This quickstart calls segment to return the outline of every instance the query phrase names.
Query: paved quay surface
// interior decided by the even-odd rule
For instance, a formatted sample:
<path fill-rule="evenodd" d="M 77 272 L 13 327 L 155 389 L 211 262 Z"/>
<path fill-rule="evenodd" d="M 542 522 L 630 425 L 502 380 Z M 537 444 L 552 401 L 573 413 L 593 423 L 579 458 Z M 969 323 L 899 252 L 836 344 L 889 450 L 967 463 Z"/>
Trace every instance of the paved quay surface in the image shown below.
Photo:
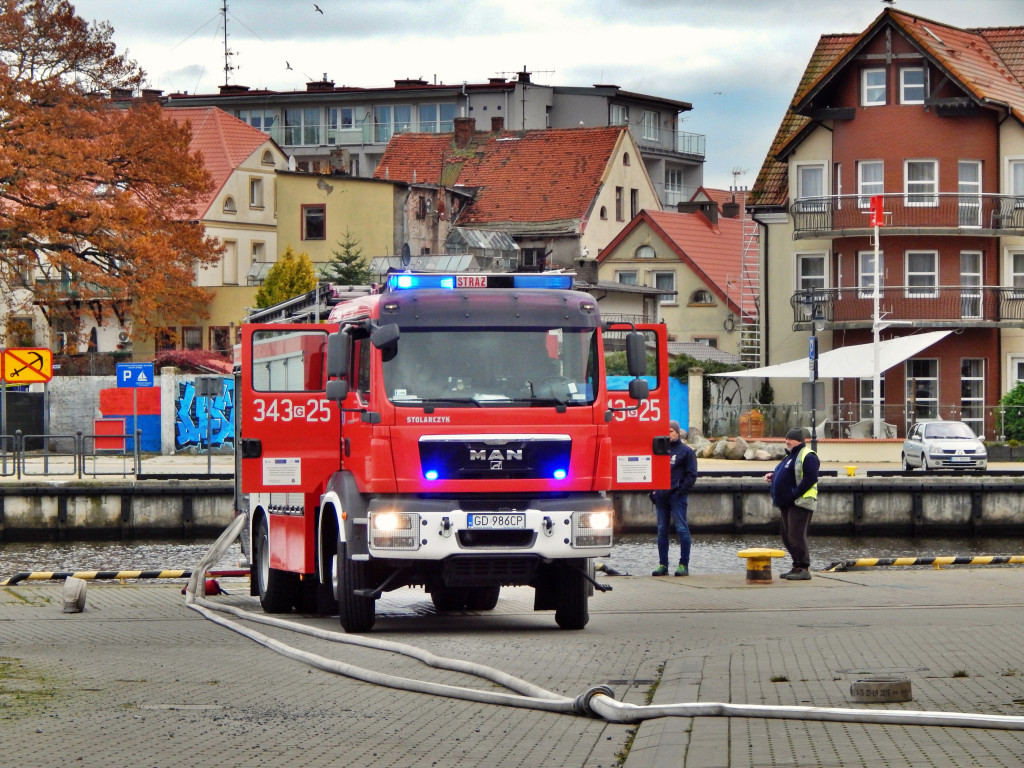
<path fill-rule="evenodd" d="M 663 718 L 632 726 L 568 715 L 460 701 L 382 688 L 308 667 L 215 624 L 185 606 L 181 584 L 88 584 L 86 611 L 65 615 L 60 583 L 33 583 L 0 589 L 0 768 L 142 766 L 158 768 L 249 766 L 572 766 L 606 768 L 617 765 L 635 729 L 625 768 L 809 766 L 1021 766 L 1024 731 L 831 723 L 743 718 Z M 1024 571 L 1020 566 L 866 570 L 815 576 L 811 581 L 747 585 L 741 561 L 735 574 L 695 574 L 687 578 L 605 577 L 615 591 L 591 598 L 591 622 L 584 632 L 559 632 L 550 612 L 532 612 L 532 589 L 505 589 L 494 612 L 436 615 L 424 592 L 402 589 L 381 599 L 373 637 L 404 642 L 444 655 L 491 665 L 568 697 L 607 683 L 625 703 L 642 704 L 658 680 L 653 703 L 710 702 L 964 712 L 1024 716 Z M 402 657 L 255 626 L 260 631 L 321 655 L 393 674 L 492 690 L 494 685 Z M 849 698 L 850 683 L 874 675 L 896 675 L 912 681 L 913 702 L 862 706 Z M 220 580 L 230 593 L 209 600 L 259 611 L 245 581 Z M 338 620 L 295 616 L 301 623 L 334 630 Z"/>

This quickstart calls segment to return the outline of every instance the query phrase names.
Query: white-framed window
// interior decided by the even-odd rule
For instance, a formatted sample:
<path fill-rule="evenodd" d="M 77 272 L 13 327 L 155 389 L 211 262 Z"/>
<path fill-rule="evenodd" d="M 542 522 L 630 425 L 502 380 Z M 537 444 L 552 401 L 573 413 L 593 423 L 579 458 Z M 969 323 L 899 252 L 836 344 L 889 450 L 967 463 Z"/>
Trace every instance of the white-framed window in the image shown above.
<path fill-rule="evenodd" d="M 387 143 L 394 133 L 403 133 L 412 131 L 412 105 L 377 105 L 373 107 L 374 131 L 374 142 Z"/>
<path fill-rule="evenodd" d="M 935 298 L 938 294 L 937 288 L 938 280 L 938 251 L 933 251 L 914 250 L 905 252 L 905 274 L 906 296 L 917 298 Z"/>
<path fill-rule="evenodd" d="M 958 224 L 962 227 L 980 227 L 982 222 L 981 173 L 981 161 L 961 160 L 958 164 Z"/>
<path fill-rule="evenodd" d="M 825 206 L 825 169 L 823 164 L 809 164 L 797 166 L 797 189 L 798 199 L 804 201 L 801 205 L 801 210 L 805 211 L 814 210 L 823 210 Z"/>
<path fill-rule="evenodd" d="M 963 358 L 961 362 L 961 415 L 960 420 L 968 424 L 979 437 L 984 435 L 985 360 L 981 358 Z"/>
<path fill-rule="evenodd" d="M 982 317 L 982 251 L 961 251 L 960 256 L 961 314 L 962 318 L 972 318 L 976 319 Z"/>
<path fill-rule="evenodd" d="M 712 348 L 718 348 L 718 341 L 717 337 L 694 336 L 692 339 L 693 343 L 703 344 Z"/>
<path fill-rule="evenodd" d="M 261 241 L 253 241 L 251 244 L 251 261 L 254 263 L 266 261 L 266 244 Z"/>
<path fill-rule="evenodd" d="M 884 194 L 884 161 L 871 160 L 857 162 L 858 184 L 858 207 L 863 208 L 869 208 L 871 196 Z"/>
<path fill-rule="evenodd" d="M 812 292 L 823 291 L 826 286 L 826 275 L 825 270 L 826 258 L 824 253 L 803 253 L 797 255 L 797 289 L 803 292 Z"/>
<path fill-rule="evenodd" d="M 264 208 L 263 178 L 258 177 L 250 177 L 249 182 L 249 208 L 261 209 Z"/>
<path fill-rule="evenodd" d="M 617 221 L 624 221 L 624 188 L 620 186 L 615 186 L 615 216 Z"/>
<path fill-rule="evenodd" d="M 259 109 L 254 109 L 252 110 L 235 110 L 234 113 L 237 118 L 262 131 L 269 134 L 276 123 L 277 117 L 273 110 Z"/>
<path fill-rule="evenodd" d="M 653 274 L 653 287 L 662 290 L 676 291 L 674 271 L 655 271 Z M 659 304 L 664 305 L 675 305 L 679 303 L 675 294 L 663 294 L 658 297 Z"/>
<path fill-rule="evenodd" d="M 865 106 L 886 105 L 886 70 L 881 68 L 862 69 L 861 78 L 861 104 Z"/>
<path fill-rule="evenodd" d="M 913 421 L 929 418 L 938 418 L 938 359 L 911 359 L 905 362 L 906 400 L 908 405 L 907 412 Z"/>
<path fill-rule="evenodd" d="M 651 259 L 656 258 L 656 251 L 651 245 L 643 244 L 636 248 L 634 252 L 634 258 L 641 259 Z"/>
<path fill-rule="evenodd" d="M 927 96 L 926 71 L 924 67 L 905 67 L 900 69 L 900 100 L 902 104 L 923 104 Z"/>
<path fill-rule="evenodd" d="M 644 111 L 642 117 L 642 138 L 656 141 L 660 138 L 659 129 L 659 113 L 651 111 Z"/>
<path fill-rule="evenodd" d="M 426 133 L 447 133 L 454 130 L 454 119 L 457 114 L 457 105 L 453 101 L 435 104 L 423 104 L 418 106 L 418 131 Z"/>
<path fill-rule="evenodd" d="M 1011 295 L 1012 299 L 1024 299 L 1024 250 L 1017 250 L 1011 249 L 1006 253 L 1007 277 L 1007 283 L 1014 289 Z"/>
<path fill-rule="evenodd" d="M 870 298 L 874 295 L 875 275 L 875 254 L 873 250 L 858 252 L 858 298 Z M 884 290 L 885 281 L 884 276 L 884 253 L 879 252 L 878 268 L 880 277 L 879 288 Z"/>
<path fill-rule="evenodd" d="M 1009 194 L 1020 197 L 1024 197 L 1024 159 L 1010 159 L 1008 163 Z"/>
<path fill-rule="evenodd" d="M 635 270 L 624 270 L 620 271 L 616 271 L 615 276 L 616 282 L 627 285 L 638 285 L 638 272 Z"/>
<path fill-rule="evenodd" d="M 221 260 L 222 269 L 221 280 L 224 285 L 238 285 L 238 241 L 230 240 L 223 241 L 224 249 Z"/>
<path fill-rule="evenodd" d="M 1012 354 L 1007 357 L 1006 373 L 1007 377 L 1006 384 L 1006 391 L 1008 392 L 1018 385 L 1020 382 L 1024 382 L 1024 355 L 1018 354 Z"/>
<path fill-rule="evenodd" d="M 934 160 L 906 160 L 904 169 L 906 205 L 920 207 L 933 207 L 938 205 L 938 163 Z"/>
<path fill-rule="evenodd" d="M 625 105 L 615 104 L 610 105 L 610 125 L 627 125 L 629 122 L 629 107 Z"/>
<path fill-rule="evenodd" d="M 343 130 L 351 132 L 355 129 L 355 109 L 352 107 L 328 107 L 327 144 L 349 143 L 342 134 Z M 350 136 L 350 140 L 355 138 Z"/>
<path fill-rule="evenodd" d="M 292 146 L 314 146 L 319 144 L 320 122 L 320 113 L 319 108 L 293 108 L 284 110 L 284 144 Z"/>

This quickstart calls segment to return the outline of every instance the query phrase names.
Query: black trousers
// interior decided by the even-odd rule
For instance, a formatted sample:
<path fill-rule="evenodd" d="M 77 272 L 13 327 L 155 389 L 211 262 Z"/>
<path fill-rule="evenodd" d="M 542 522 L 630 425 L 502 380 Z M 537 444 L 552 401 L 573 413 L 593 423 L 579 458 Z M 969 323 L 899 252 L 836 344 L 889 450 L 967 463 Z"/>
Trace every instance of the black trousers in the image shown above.
<path fill-rule="evenodd" d="M 793 568 L 798 569 L 808 569 L 810 565 L 810 556 L 807 538 L 809 526 L 813 511 L 801 507 L 792 506 L 781 509 L 781 520 L 780 529 L 782 541 L 784 546 L 792 558 Z"/>

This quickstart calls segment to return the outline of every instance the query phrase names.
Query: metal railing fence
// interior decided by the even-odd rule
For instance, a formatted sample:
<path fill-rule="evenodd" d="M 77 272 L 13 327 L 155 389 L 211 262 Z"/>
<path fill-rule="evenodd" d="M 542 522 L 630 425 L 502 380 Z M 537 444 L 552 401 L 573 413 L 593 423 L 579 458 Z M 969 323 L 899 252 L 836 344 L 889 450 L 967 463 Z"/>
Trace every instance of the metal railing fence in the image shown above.
<path fill-rule="evenodd" d="M 87 434 L 80 431 L 73 434 L 55 435 L 25 435 L 19 430 L 13 435 L 0 435 L 0 476 L 20 478 L 38 476 L 74 476 L 80 479 L 86 476 L 117 475 L 124 476 L 140 474 L 141 458 L 140 445 L 141 429 L 132 434 Z"/>

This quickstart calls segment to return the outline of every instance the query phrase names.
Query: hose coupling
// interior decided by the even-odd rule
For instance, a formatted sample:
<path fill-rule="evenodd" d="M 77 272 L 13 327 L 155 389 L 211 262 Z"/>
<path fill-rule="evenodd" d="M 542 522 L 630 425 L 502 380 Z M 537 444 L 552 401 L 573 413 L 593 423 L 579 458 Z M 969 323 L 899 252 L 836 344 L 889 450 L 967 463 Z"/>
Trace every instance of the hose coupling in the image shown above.
<path fill-rule="evenodd" d="M 577 697 L 574 701 L 574 709 L 576 713 L 582 715 L 597 719 L 602 717 L 591 708 L 590 703 L 594 696 L 600 695 L 614 698 L 615 695 L 613 689 L 605 685 L 601 685 L 592 688 Z"/>

